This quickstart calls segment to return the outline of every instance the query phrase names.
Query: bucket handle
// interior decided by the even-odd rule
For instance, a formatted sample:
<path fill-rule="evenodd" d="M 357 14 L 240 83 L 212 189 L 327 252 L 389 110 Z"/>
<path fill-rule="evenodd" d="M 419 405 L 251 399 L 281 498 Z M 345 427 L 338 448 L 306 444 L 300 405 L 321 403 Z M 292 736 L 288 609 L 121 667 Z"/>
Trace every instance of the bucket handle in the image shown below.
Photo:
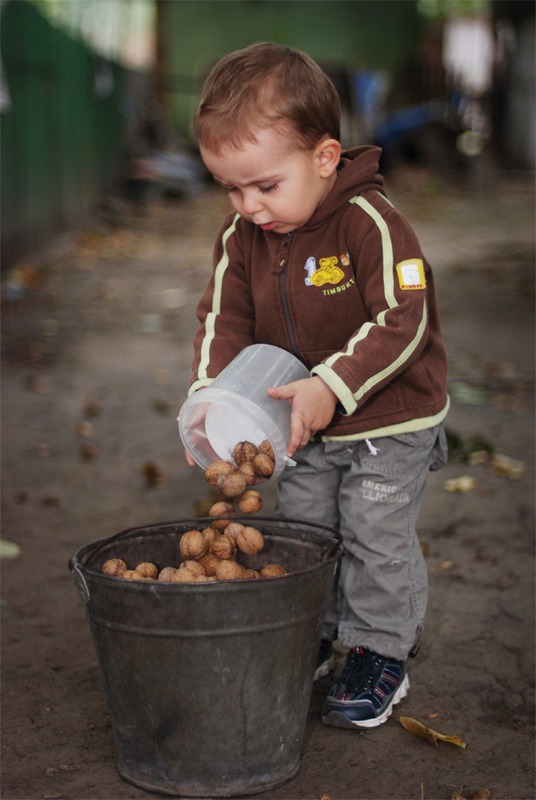
<path fill-rule="evenodd" d="M 80 565 L 77 559 L 73 558 L 69 561 L 69 566 L 72 572 L 82 600 L 85 606 L 88 603 L 90 596 L 89 590 L 84 576 L 81 570 Z"/>

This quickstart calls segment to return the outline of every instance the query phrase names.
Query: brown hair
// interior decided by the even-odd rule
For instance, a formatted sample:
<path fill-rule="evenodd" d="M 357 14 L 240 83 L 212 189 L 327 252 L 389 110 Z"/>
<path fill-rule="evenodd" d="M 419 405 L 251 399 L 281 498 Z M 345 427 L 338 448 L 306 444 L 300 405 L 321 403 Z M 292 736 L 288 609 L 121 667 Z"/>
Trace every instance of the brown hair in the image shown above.
<path fill-rule="evenodd" d="M 290 127 L 296 134 L 296 148 L 312 150 L 325 135 L 340 140 L 340 106 L 338 94 L 332 82 L 318 64 L 304 52 L 272 43 L 258 43 L 224 56 L 210 72 L 203 86 L 202 96 L 195 115 L 194 128 L 198 143 L 212 152 L 219 153 L 223 147 L 229 145 L 238 148 L 246 141 L 256 141 L 254 131 L 271 126 L 288 133 Z"/>

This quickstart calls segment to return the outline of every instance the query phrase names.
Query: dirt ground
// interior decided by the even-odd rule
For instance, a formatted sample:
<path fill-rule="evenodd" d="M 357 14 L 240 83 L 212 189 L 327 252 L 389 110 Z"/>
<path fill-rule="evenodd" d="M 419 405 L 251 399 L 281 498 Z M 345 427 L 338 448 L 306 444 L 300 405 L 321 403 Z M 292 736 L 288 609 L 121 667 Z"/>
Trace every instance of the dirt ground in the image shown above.
<path fill-rule="evenodd" d="M 218 191 L 180 200 L 157 198 L 144 210 L 116 204 L 80 231 L 59 237 L 3 277 L 2 458 L 2 553 L 16 557 L 2 559 L 2 798 L 29 800 L 110 800 L 158 796 L 124 781 L 117 772 L 113 736 L 83 605 L 68 567 L 69 558 L 84 544 L 133 526 L 188 518 L 206 508 L 207 486 L 200 470 L 185 465 L 175 419 L 185 395 L 195 318 L 193 308 L 210 270 L 212 240 L 227 203 Z M 311 698 L 300 771 L 295 778 L 259 796 L 271 800 L 440 800 L 453 797 L 528 800 L 535 797 L 534 754 L 534 188 L 531 176 L 493 172 L 480 181 L 453 180 L 415 168 L 402 168 L 387 177 L 392 199 L 410 216 L 434 267 L 450 364 L 452 407 L 447 424 L 453 446 L 451 462 L 432 476 L 419 527 L 429 569 L 431 592 L 427 626 L 421 652 L 410 664 L 411 691 L 386 724 L 367 733 L 324 728 L 319 717 L 326 685 L 316 685 Z M 467 453 L 485 448 L 505 454 L 525 466 L 516 478 L 492 472 L 489 463 L 467 463 Z M 442 741 L 436 746 L 403 729 L 399 716 L 410 716 L 443 734 L 461 736 L 466 748 Z M 474 487 L 468 492 L 446 492 L 445 481 L 462 476 L 474 478 Z M 265 510 L 270 511 L 273 496 L 265 491 Z M 10 542 L 20 547 L 18 555 L 8 550 Z"/>

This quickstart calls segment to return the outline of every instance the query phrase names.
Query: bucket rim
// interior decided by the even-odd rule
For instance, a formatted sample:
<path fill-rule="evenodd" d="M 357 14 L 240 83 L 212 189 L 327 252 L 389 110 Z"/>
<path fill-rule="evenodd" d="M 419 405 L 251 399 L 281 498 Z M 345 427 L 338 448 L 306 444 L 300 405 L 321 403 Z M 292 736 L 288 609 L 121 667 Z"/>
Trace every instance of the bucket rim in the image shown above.
<path fill-rule="evenodd" d="M 69 560 L 68 565 L 70 572 L 79 573 L 80 569 L 84 569 L 101 577 L 116 580 L 116 576 L 107 576 L 87 566 L 87 562 L 108 545 L 125 538 L 150 529 L 164 529 L 168 527 L 185 526 L 193 523 L 203 527 L 208 527 L 214 521 L 213 517 L 199 517 L 165 521 L 133 526 L 106 537 L 98 539 L 80 546 Z M 308 520 L 276 517 L 264 517 L 256 516 L 253 520 L 249 516 L 231 515 L 218 515 L 218 520 L 227 518 L 231 521 L 245 521 L 252 525 L 259 522 L 261 528 L 270 525 L 293 525 L 320 531 L 326 534 L 330 545 L 322 562 L 307 569 L 281 576 L 277 580 L 289 579 L 314 570 L 315 566 L 322 567 L 328 562 L 340 558 L 344 549 L 342 535 L 333 528 L 322 523 L 316 523 Z M 195 588 L 197 584 L 170 584 L 162 583 L 162 586 Z M 140 582 L 140 586 L 146 586 L 154 581 Z M 217 581 L 210 585 L 215 586 L 226 581 Z M 242 580 L 238 579 L 232 582 L 239 585 Z M 134 587 L 138 584 L 133 581 L 130 585 Z M 199 587 L 207 585 L 203 582 Z M 184 532 L 189 529 L 185 527 Z"/>

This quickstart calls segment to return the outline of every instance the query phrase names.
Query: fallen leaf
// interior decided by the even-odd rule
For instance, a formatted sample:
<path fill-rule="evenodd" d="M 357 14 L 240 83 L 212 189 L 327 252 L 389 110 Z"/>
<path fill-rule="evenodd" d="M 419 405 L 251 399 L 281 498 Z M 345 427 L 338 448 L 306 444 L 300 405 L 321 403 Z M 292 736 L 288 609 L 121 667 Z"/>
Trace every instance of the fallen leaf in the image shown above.
<path fill-rule="evenodd" d="M 0 559 L 12 559 L 18 557 L 20 554 L 20 546 L 15 543 L 5 539 L 0 539 Z"/>
<path fill-rule="evenodd" d="M 439 745 L 439 740 L 454 744 L 459 747 L 464 748 L 468 745 L 458 736 L 450 736 L 444 735 L 430 728 L 413 718 L 402 716 L 399 719 L 402 726 L 411 733 L 418 737 L 422 738 L 437 746 Z"/>
<path fill-rule="evenodd" d="M 155 411 L 162 414 L 167 414 L 170 410 L 170 403 L 164 400 L 158 398 L 154 400 L 152 404 Z"/>
<path fill-rule="evenodd" d="M 162 472 L 158 466 L 153 462 L 148 461 L 143 466 L 143 472 L 147 485 L 151 486 L 155 486 L 164 483 L 164 476 Z"/>
<path fill-rule="evenodd" d="M 477 450 L 479 451 L 472 452 L 468 454 L 467 462 L 470 466 L 474 466 L 483 464 L 487 464 L 489 461 L 490 455 L 487 450 Z"/>
<path fill-rule="evenodd" d="M 95 459 L 98 455 L 98 450 L 93 444 L 89 443 L 84 443 L 80 448 L 80 457 L 82 460 L 89 461 Z"/>
<path fill-rule="evenodd" d="M 463 404 L 468 405 L 482 406 L 488 404 L 490 400 L 490 392 L 484 387 L 462 381 L 454 381 L 449 383 L 449 395 L 455 400 Z"/>
<path fill-rule="evenodd" d="M 89 417 L 93 417 L 98 416 L 101 412 L 101 407 L 99 403 L 91 401 L 88 401 L 85 406 L 84 411 L 85 415 Z"/>
<path fill-rule="evenodd" d="M 42 498 L 42 505 L 49 507 L 57 507 L 61 505 L 61 499 L 57 496 L 51 495 L 47 495 Z"/>
<path fill-rule="evenodd" d="M 93 434 L 93 425 L 89 422 L 85 420 L 80 420 L 76 425 L 76 433 L 80 436 L 86 438 L 90 438 Z"/>
<path fill-rule="evenodd" d="M 492 473 L 510 478 L 512 480 L 520 479 L 524 473 L 525 468 L 524 463 L 501 453 L 495 453 L 492 457 L 489 463 L 489 469 Z"/>
<path fill-rule="evenodd" d="M 449 479 L 445 481 L 444 487 L 447 492 L 455 492 L 466 493 L 472 491 L 476 485 L 475 479 L 472 476 L 464 475 L 455 478 Z"/>

